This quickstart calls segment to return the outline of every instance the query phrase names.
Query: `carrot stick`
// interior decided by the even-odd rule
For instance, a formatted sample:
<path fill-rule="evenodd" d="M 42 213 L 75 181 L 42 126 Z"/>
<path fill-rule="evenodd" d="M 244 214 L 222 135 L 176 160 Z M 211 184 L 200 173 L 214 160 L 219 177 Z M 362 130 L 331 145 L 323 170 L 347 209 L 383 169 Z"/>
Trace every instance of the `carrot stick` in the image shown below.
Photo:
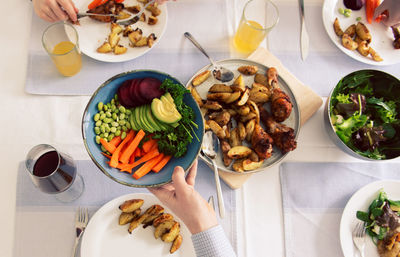
<path fill-rule="evenodd" d="M 159 155 L 160 154 L 158 150 L 159 149 L 155 149 L 146 154 L 138 160 L 134 162 L 131 164 L 126 165 L 124 171 L 130 171 L 135 167 L 139 165 L 144 162 L 146 162 Z"/>
<path fill-rule="evenodd" d="M 134 153 L 135 157 L 141 157 L 142 156 L 142 152 L 140 148 L 138 147 L 135 151 Z"/>
<path fill-rule="evenodd" d="M 111 159 L 111 156 L 103 152 L 100 153 L 109 159 Z"/>
<path fill-rule="evenodd" d="M 116 148 L 116 146 L 112 144 L 111 145 L 108 141 L 103 138 L 100 138 L 100 142 L 106 150 L 110 152 L 111 154 L 114 153 L 114 152 Z"/>
<path fill-rule="evenodd" d="M 379 6 L 380 2 L 379 0 L 367 0 L 365 5 L 366 13 L 367 22 L 370 24 L 372 23 L 375 9 Z"/>
<path fill-rule="evenodd" d="M 102 0 L 96 0 L 92 1 L 88 6 L 89 11 L 90 9 L 94 9 L 96 7 L 101 4 Z"/>
<path fill-rule="evenodd" d="M 137 179 L 141 178 L 142 177 L 151 171 L 154 166 L 163 158 L 163 154 L 159 154 L 159 155 L 155 157 L 148 161 L 144 164 L 137 170 L 135 172 L 133 175 L 134 178 Z"/>
<path fill-rule="evenodd" d="M 145 153 L 148 153 L 150 151 L 154 144 L 155 144 L 158 142 L 154 139 L 149 139 L 148 141 L 144 142 L 142 148 Z"/>
<path fill-rule="evenodd" d="M 122 140 L 120 136 L 117 136 L 113 138 L 109 143 L 115 146 L 116 147 L 119 145 Z"/>
<path fill-rule="evenodd" d="M 169 156 L 165 155 L 163 159 L 152 168 L 153 171 L 157 173 L 167 164 L 172 157 L 173 156 Z"/>
<path fill-rule="evenodd" d="M 118 164 L 119 157 L 121 152 L 121 150 L 124 146 L 128 142 L 134 137 L 134 133 L 133 130 L 130 130 L 125 139 L 120 143 L 118 147 L 117 147 L 112 155 L 109 165 L 112 167 L 116 168 Z"/>
<path fill-rule="evenodd" d="M 145 135 L 145 132 L 142 130 L 140 130 L 134 138 L 129 144 L 127 147 L 122 153 L 119 160 L 120 162 L 125 164 L 129 162 L 130 157 L 133 153 Z"/>
<path fill-rule="evenodd" d="M 134 162 L 136 157 L 135 153 L 138 151 L 136 150 L 140 148 L 136 148 L 136 149 L 132 155 L 130 156 L 129 160 L 129 164 L 135 163 Z"/>

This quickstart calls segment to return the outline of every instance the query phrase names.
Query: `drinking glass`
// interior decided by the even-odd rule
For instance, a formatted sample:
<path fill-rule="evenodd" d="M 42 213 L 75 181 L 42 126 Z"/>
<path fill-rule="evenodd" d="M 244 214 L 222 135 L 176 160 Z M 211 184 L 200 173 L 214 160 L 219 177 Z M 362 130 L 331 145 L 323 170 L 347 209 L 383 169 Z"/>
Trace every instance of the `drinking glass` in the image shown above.
<path fill-rule="evenodd" d="M 58 70 L 62 75 L 67 77 L 72 76 L 76 74 L 81 70 L 82 64 L 81 55 L 78 42 L 78 34 L 75 28 L 71 24 L 64 22 L 59 22 L 51 25 L 44 31 L 42 38 L 42 43 L 44 48 L 47 52 Z"/>
<path fill-rule="evenodd" d="M 69 155 L 57 151 L 53 146 L 45 144 L 41 144 L 32 148 L 28 153 L 25 162 L 26 168 L 35 186 L 45 193 L 54 194 L 57 199 L 63 202 L 71 202 L 80 197 L 84 189 L 84 183 L 82 177 L 78 174 L 75 162 Z"/>
<path fill-rule="evenodd" d="M 236 48 L 239 52 L 246 53 L 250 53 L 254 51 L 264 39 L 269 32 L 277 23 L 279 19 L 279 12 L 277 6 L 272 2 L 268 0 L 251 0 L 246 3 L 242 13 L 242 16 L 238 28 L 234 37 L 234 44 Z"/>

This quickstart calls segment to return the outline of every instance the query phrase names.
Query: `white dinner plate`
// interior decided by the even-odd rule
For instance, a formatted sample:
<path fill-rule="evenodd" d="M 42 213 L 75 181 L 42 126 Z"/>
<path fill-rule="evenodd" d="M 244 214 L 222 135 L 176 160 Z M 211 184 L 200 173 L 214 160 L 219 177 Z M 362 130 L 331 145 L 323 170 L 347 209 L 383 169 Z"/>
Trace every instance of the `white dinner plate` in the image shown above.
<path fill-rule="evenodd" d="M 141 256 L 151 257 L 156 256 L 195 256 L 195 254 L 191 239 L 191 234 L 185 225 L 167 208 L 164 207 L 156 197 L 150 194 L 145 194 L 135 193 L 121 196 L 108 202 L 97 211 L 90 220 L 82 238 L 81 253 L 81 257 L 112 257 Z M 134 230 L 130 235 L 128 231 L 129 224 L 122 226 L 118 224 L 119 216 L 121 212 L 118 207 L 126 200 L 135 199 L 144 199 L 142 209 L 142 213 L 149 207 L 154 204 L 160 204 L 165 208 L 165 212 L 173 214 L 176 221 L 180 222 L 181 234 L 183 238 L 181 247 L 172 255 L 169 252 L 172 243 L 166 243 L 159 239 L 155 239 L 154 234 L 154 227 L 148 226 L 145 230 L 141 225 Z"/>
<path fill-rule="evenodd" d="M 345 257 L 354 257 L 357 250 L 352 241 L 352 232 L 358 222 L 361 222 L 356 217 L 356 213 L 358 210 L 363 211 L 367 211 L 369 206 L 379 193 L 379 190 L 382 189 L 386 192 L 389 199 L 400 200 L 400 181 L 387 180 L 385 181 L 377 181 L 364 186 L 353 195 L 348 202 L 343 212 L 340 224 L 340 240 L 343 253 Z M 376 246 L 367 234 L 365 250 L 365 257 L 379 257 Z"/>
<path fill-rule="evenodd" d="M 99 53 L 95 50 L 106 41 L 110 32 L 110 23 L 105 23 L 94 20 L 88 17 L 80 18 L 80 25 L 74 25 L 79 35 L 79 46 L 82 52 L 88 56 L 97 60 L 107 62 L 122 62 L 134 59 L 144 54 L 154 48 L 161 39 L 167 25 L 167 9 L 166 4 L 159 5 L 161 13 L 158 17 L 158 23 L 154 25 L 148 25 L 147 20 L 151 13 L 149 11 L 145 11 L 146 19 L 146 23 L 140 21 L 130 26 L 134 29 L 139 28 L 143 31 L 143 35 L 147 36 L 154 33 L 157 38 L 152 48 L 146 46 L 133 48 L 129 46 L 129 39 L 126 37 L 121 37 L 119 44 L 129 48 L 125 54 L 117 55 L 110 53 Z M 76 0 L 75 4 L 80 11 L 85 13 L 88 9 L 88 4 L 93 0 Z M 135 0 L 126 0 L 123 2 L 125 6 L 131 6 L 139 4 L 143 8 L 143 3 L 139 3 Z"/>
<path fill-rule="evenodd" d="M 391 29 L 380 23 L 372 22 L 372 24 L 368 24 L 365 13 L 365 6 L 358 11 L 352 11 L 351 16 L 348 18 L 338 12 L 338 8 L 346 8 L 344 5 L 342 0 L 325 0 L 323 5 L 322 12 L 323 21 L 325 29 L 331 39 L 337 47 L 349 56 L 359 61 L 372 65 L 392 65 L 400 62 L 400 50 L 393 47 L 392 43 L 394 39 Z M 342 46 L 340 38 L 334 33 L 333 24 L 336 17 L 338 18 L 342 29 L 344 32 L 349 25 L 357 23 L 356 18 L 361 16 L 361 21 L 369 28 L 372 38 L 371 47 L 383 58 L 383 62 L 377 62 L 372 59 L 371 56 L 365 57 L 361 55 L 358 51 L 352 51 L 347 49 Z"/>

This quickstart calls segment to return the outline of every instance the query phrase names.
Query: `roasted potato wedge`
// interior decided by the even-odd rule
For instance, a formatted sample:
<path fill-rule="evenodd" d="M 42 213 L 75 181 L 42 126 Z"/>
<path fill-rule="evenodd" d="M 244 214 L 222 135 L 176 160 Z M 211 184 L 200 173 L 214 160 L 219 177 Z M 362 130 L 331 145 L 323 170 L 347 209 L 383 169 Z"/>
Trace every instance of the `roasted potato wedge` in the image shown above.
<path fill-rule="evenodd" d="M 133 33 L 133 28 L 132 30 L 131 26 L 126 26 L 124 30 L 123 31 L 123 37 L 128 37 L 128 36 L 132 31 Z"/>
<path fill-rule="evenodd" d="M 135 30 L 128 34 L 128 37 L 132 47 L 136 45 L 135 44 L 142 38 L 142 30 L 138 29 Z"/>
<path fill-rule="evenodd" d="M 369 52 L 371 55 L 373 59 L 373 60 L 378 62 L 383 61 L 383 57 L 382 59 L 379 54 L 371 47 L 369 47 Z"/>
<path fill-rule="evenodd" d="M 222 105 L 220 104 L 216 101 L 211 101 L 207 100 L 202 106 L 207 109 L 209 110 L 218 111 L 222 109 Z"/>
<path fill-rule="evenodd" d="M 349 35 L 345 34 L 343 34 L 342 39 L 342 45 L 346 48 L 350 50 L 354 50 L 357 49 L 358 45 Z"/>
<path fill-rule="evenodd" d="M 239 106 L 241 107 L 237 108 L 237 113 L 240 115 L 246 115 L 250 113 L 250 107 L 247 105 L 242 105 L 244 106 Z"/>
<path fill-rule="evenodd" d="M 158 8 L 156 4 L 152 4 L 150 5 L 145 9 L 151 12 L 153 16 L 159 16 L 161 14 L 161 10 Z"/>
<path fill-rule="evenodd" d="M 200 107 L 204 106 L 203 105 L 203 101 L 197 90 L 194 87 L 190 86 L 188 88 L 190 91 L 194 99 L 199 106 Z M 222 109 L 222 106 L 221 107 Z"/>
<path fill-rule="evenodd" d="M 238 159 L 240 160 L 235 160 L 232 166 L 232 167 L 236 172 L 240 172 L 240 173 L 244 172 L 243 166 L 243 162 L 244 160 L 242 159 Z"/>
<path fill-rule="evenodd" d="M 114 50 L 114 54 L 118 55 L 123 54 L 127 52 L 127 48 L 119 44 L 115 46 Z"/>
<path fill-rule="evenodd" d="M 239 91 L 243 92 L 244 91 L 246 87 L 244 81 L 244 79 L 242 75 L 239 75 L 234 81 L 231 87 L 234 91 Z"/>
<path fill-rule="evenodd" d="M 251 154 L 252 150 L 248 147 L 244 146 L 233 146 L 228 152 L 228 157 L 234 159 L 239 159 L 244 158 Z"/>
<path fill-rule="evenodd" d="M 139 18 L 139 21 L 146 22 L 146 14 L 144 13 L 143 12 Z"/>
<path fill-rule="evenodd" d="M 252 120 L 248 121 L 245 127 L 246 129 L 246 140 L 250 142 L 252 137 L 252 133 L 253 133 L 256 122 L 255 118 L 254 120 L 253 118 Z"/>
<path fill-rule="evenodd" d="M 128 230 L 129 233 L 131 234 L 133 230 L 139 226 L 149 215 L 150 214 L 145 213 L 139 216 L 134 219 L 133 220 L 130 224 Z"/>
<path fill-rule="evenodd" d="M 207 120 L 206 122 L 209 126 L 212 131 L 216 134 L 218 138 L 223 139 L 226 137 L 225 131 L 223 130 L 221 126 L 217 125 L 219 124 L 213 120 Z"/>
<path fill-rule="evenodd" d="M 271 94 L 268 94 L 257 91 L 259 90 L 254 90 L 252 89 L 251 88 L 249 96 L 249 100 L 250 100 L 256 103 L 265 103 L 269 101 L 270 99 Z"/>
<path fill-rule="evenodd" d="M 261 160 L 257 162 L 255 162 L 249 159 L 247 159 L 243 161 L 242 164 L 244 170 L 247 171 L 253 170 L 257 169 L 261 167 L 264 161 L 265 160 Z"/>
<path fill-rule="evenodd" d="M 367 41 L 361 41 L 358 45 L 357 50 L 360 54 L 364 56 L 368 56 L 369 55 L 369 51 L 370 47 L 368 45 Z"/>
<path fill-rule="evenodd" d="M 153 226 L 156 227 L 162 223 L 167 222 L 165 221 L 173 220 L 173 215 L 168 213 L 164 213 L 162 214 L 155 219 L 153 221 Z"/>
<path fill-rule="evenodd" d="M 363 23 L 359 22 L 358 22 L 355 29 L 356 29 L 356 33 L 358 37 L 364 41 L 368 41 L 366 42 L 370 43 L 372 39 L 372 37 L 368 29 Z"/>
<path fill-rule="evenodd" d="M 140 208 L 130 213 L 121 212 L 119 219 L 119 225 L 123 225 L 127 224 L 131 222 L 140 215 L 141 210 Z"/>
<path fill-rule="evenodd" d="M 260 112 L 257 104 L 254 102 L 250 100 L 246 103 L 248 103 L 250 108 L 251 112 L 255 114 L 256 125 L 257 124 L 261 123 L 260 122 Z"/>
<path fill-rule="evenodd" d="M 252 151 L 248 158 L 253 162 L 259 162 L 259 157 L 255 151 L 253 149 Z"/>
<path fill-rule="evenodd" d="M 335 18 L 335 20 L 333 24 L 333 27 L 336 35 L 340 37 L 342 37 L 344 33 L 343 32 L 340 26 L 338 18 Z"/>
<path fill-rule="evenodd" d="M 180 224 L 177 222 L 174 223 L 174 224 L 168 232 L 162 235 L 161 239 L 165 242 L 173 242 L 178 235 L 179 235 L 180 231 Z"/>
<path fill-rule="evenodd" d="M 125 7 L 126 10 L 134 14 L 136 14 L 140 12 L 141 8 L 141 6 L 139 5 L 135 5 L 133 6 L 129 6 Z"/>
<path fill-rule="evenodd" d="M 231 118 L 231 116 L 228 111 L 223 111 L 217 114 L 219 115 L 215 115 L 215 117 L 213 117 L 213 120 L 219 124 L 217 125 L 220 125 L 222 127 L 226 125 L 227 125 Z"/>
<path fill-rule="evenodd" d="M 233 129 L 230 132 L 229 142 L 231 147 L 240 146 L 242 145 L 242 142 L 241 142 L 238 128 L 237 127 Z"/>
<path fill-rule="evenodd" d="M 226 141 L 228 140 L 220 140 L 221 150 L 223 153 L 227 153 L 231 148 L 230 144 Z"/>
<path fill-rule="evenodd" d="M 233 90 L 230 86 L 223 84 L 213 84 L 215 85 L 211 86 L 209 90 L 208 91 L 208 92 L 213 93 L 229 93 L 233 92 Z"/>
<path fill-rule="evenodd" d="M 134 47 L 142 47 L 147 46 L 147 44 L 148 38 L 146 37 L 141 37 L 134 45 Z"/>
<path fill-rule="evenodd" d="M 254 114 L 256 113 L 250 112 L 248 115 L 240 116 L 239 121 L 245 123 L 253 119 L 257 118 L 256 116 L 258 115 Z"/>
<path fill-rule="evenodd" d="M 158 20 L 158 18 L 154 16 L 149 16 L 148 20 L 148 24 L 150 25 L 154 25 L 157 24 Z"/>
<path fill-rule="evenodd" d="M 183 240 L 182 236 L 179 234 L 175 239 L 172 244 L 170 250 L 171 255 L 173 253 L 180 248 L 181 245 Z"/>
<path fill-rule="evenodd" d="M 350 36 L 352 39 L 356 33 L 356 26 L 357 25 L 353 24 L 351 25 L 345 30 L 344 34 L 346 34 Z"/>
<path fill-rule="evenodd" d="M 131 199 L 126 201 L 119 206 L 119 209 L 123 212 L 129 213 L 133 212 L 137 209 L 141 208 L 142 204 L 143 206 L 144 200 L 142 199 Z"/>
<path fill-rule="evenodd" d="M 207 80 L 211 73 L 209 70 L 207 70 L 199 74 L 192 80 L 192 84 L 193 86 L 197 86 L 201 84 L 206 80 Z"/>
<path fill-rule="evenodd" d="M 227 153 L 223 153 L 223 162 L 225 167 L 229 167 L 231 164 L 233 160 L 233 159 L 228 157 Z"/>
<path fill-rule="evenodd" d="M 120 39 L 120 36 L 117 35 L 119 34 L 111 33 L 108 38 L 108 42 L 109 42 L 112 48 L 114 48 L 118 43 Z"/>
<path fill-rule="evenodd" d="M 258 73 L 256 75 L 255 73 L 254 82 L 260 84 L 264 86 L 268 86 L 268 81 L 266 76 L 262 74 Z"/>
<path fill-rule="evenodd" d="M 227 104 L 233 103 L 234 102 L 240 98 L 241 96 L 241 92 L 239 91 L 237 91 L 233 93 L 229 93 L 230 95 L 230 97 L 224 101 Z"/>
<path fill-rule="evenodd" d="M 154 33 L 152 33 L 148 36 L 147 41 L 147 46 L 150 48 L 153 46 L 154 42 L 157 38 Z"/>
<path fill-rule="evenodd" d="M 250 89 L 248 88 L 246 88 L 244 92 L 242 94 L 238 100 L 237 105 L 240 106 L 241 106 L 247 103 L 248 100 L 250 95 Z"/>
<path fill-rule="evenodd" d="M 172 228 L 172 227 L 176 222 L 173 220 L 168 220 L 164 222 L 163 222 L 157 226 L 154 232 L 154 235 L 156 239 L 160 238 L 163 235 Z"/>
<path fill-rule="evenodd" d="M 243 141 L 246 137 L 246 130 L 244 124 L 242 122 L 238 122 L 237 128 L 238 128 L 239 137 L 240 141 Z"/>
<path fill-rule="evenodd" d="M 97 48 L 97 52 L 102 53 L 108 53 L 113 51 L 113 50 L 109 42 L 104 42 L 101 46 Z"/>
<path fill-rule="evenodd" d="M 111 34 L 118 34 L 122 32 L 123 30 L 123 29 L 119 24 L 115 23 L 111 23 Z"/>
<path fill-rule="evenodd" d="M 242 66 L 238 68 L 238 71 L 243 74 L 246 75 L 255 75 L 257 73 L 258 69 L 258 67 L 253 65 L 245 65 L 247 66 Z"/>
<path fill-rule="evenodd" d="M 229 100 L 230 98 L 231 100 L 231 95 L 234 95 L 230 93 L 209 93 L 207 96 L 207 100 L 210 100 L 222 102 L 227 103 L 225 102 Z M 240 92 L 239 95 L 240 97 Z"/>

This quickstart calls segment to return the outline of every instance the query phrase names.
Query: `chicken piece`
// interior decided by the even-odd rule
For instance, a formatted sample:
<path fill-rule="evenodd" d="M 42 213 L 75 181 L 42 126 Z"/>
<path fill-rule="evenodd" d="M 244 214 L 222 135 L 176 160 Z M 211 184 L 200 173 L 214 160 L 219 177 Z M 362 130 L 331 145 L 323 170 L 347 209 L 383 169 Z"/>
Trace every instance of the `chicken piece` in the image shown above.
<path fill-rule="evenodd" d="M 297 145 L 295 138 L 294 130 L 286 125 L 276 122 L 272 116 L 268 112 L 265 108 L 259 108 L 260 110 L 261 121 L 266 125 L 266 131 L 270 134 L 273 139 L 275 144 L 282 152 L 282 153 L 286 153 L 295 149 L 296 149 Z"/>
<path fill-rule="evenodd" d="M 290 115 L 292 110 L 293 105 L 292 104 L 289 96 L 279 88 L 275 88 L 273 91 L 271 99 L 271 107 L 272 115 L 276 121 L 281 122 L 282 122 L 287 119 Z"/>
<path fill-rule="evenodd" d="M 272 67 L 268 69 L 267 74 L 267 80 L 268 86 L 272 87 L 272 88 L 276 86 L 278 83 L 278 74 L 276 68 Z"/>
<path fill-rule="evenodd" d="M 273 149 L 273 140 L 271 136 L 266 132 L 263 129 L 259 124 L 256 124 L 254 130 L 252 134 L 251 142 L 252 146 L 253 149 L 260 158 L 261 159 L 267 159 L 271 157 Z"/>

